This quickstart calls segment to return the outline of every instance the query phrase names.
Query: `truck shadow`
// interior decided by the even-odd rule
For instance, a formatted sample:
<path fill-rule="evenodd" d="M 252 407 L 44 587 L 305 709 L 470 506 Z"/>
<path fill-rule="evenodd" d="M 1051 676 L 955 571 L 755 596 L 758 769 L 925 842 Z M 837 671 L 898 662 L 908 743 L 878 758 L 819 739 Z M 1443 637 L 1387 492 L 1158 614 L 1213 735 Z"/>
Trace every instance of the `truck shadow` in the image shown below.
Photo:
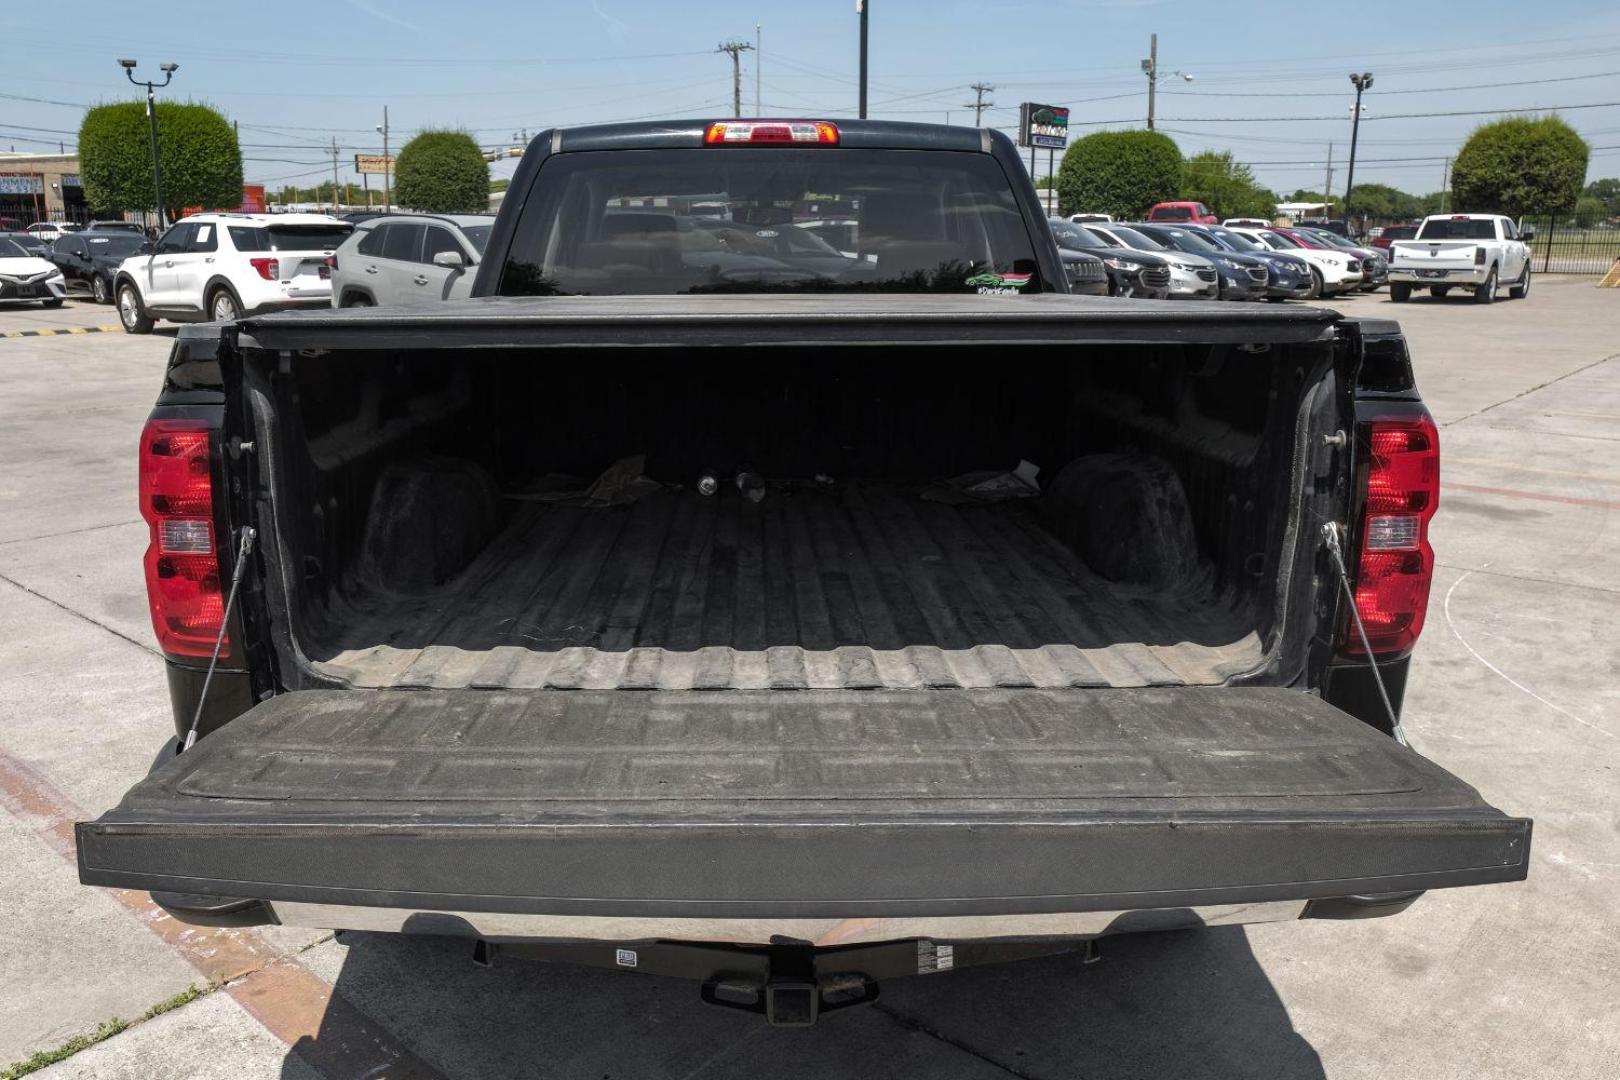
<path fill-rule="evenodd" d="M 467 940 L 346 932 L 339 936 L 345 953 L 333 1000 L 318 1032 L 294 1045 L 283 1067 L 286 1080 L 308 1080 L 311 1062 L 324 1065 L 327 1077 L 354 1032 L 344 1015 L 352 1004 L 443 1077 L 772 1077 L 963 1077 L 1210 1078 L 1271 1077 L 1294 1080 L 1326 1077 L 1315 1049 L 1300 1036 L 1240 926 L 1108 938 L 1099 961 L 1088 965 L 1073 954 L 895 981 L 876 1004 L 827 1015 L 812 1029 L 772 1029 L 759 1018 L 701 1004 L 694 983 L 503 957 L 491 968 L 475 968 Z"/>

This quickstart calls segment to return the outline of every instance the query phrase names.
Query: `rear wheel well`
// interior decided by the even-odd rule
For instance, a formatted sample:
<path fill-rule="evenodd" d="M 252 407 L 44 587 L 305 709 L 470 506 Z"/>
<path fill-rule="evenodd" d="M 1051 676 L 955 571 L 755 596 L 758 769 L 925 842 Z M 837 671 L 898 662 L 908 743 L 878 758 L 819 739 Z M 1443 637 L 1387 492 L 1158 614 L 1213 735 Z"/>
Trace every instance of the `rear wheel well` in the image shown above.
<path fill-rule="evenodd" d="M 205 311 L 215 295 L 222 289 L 229 291 L 239 310 L 243 307 L 240 295 L 228 279 L 223 277 L 215 277 L 208 281 L 203 291 L 204 307 Z"/>

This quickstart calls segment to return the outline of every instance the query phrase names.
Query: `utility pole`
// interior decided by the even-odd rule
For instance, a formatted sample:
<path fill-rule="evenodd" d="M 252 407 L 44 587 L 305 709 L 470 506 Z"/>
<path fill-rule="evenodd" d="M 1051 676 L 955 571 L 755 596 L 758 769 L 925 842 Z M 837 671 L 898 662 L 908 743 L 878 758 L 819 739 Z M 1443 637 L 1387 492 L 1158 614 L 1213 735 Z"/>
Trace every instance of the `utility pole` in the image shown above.
<path fill-rule="evenodd" d="M 762 43 L 761 24 L 756 23 L 756 39 L 754 51 L 756 52 L 755 69 L 755 117 L 762 116 L 761 91 Z"/>
<path fill-rule="evenodd" d="M 1148 93 L 1147 126 L 1148 130 L 1154 130 L 1156 109 L 1156 88 L 1158 79 L 1157 58 L 1157 36 L 1155 32 L 1150 37 L 1150 56 L 1141 61 L 1141 69 L 1148 80 Z M 1193 81 L 1194 75 L 1178 70 L 1173 72 L 1173 76 L 1187 82 Z"/>
<path fill-rule="evenodd" d="M 982 113 L 985 109 L 994 107 L 994 101 L 984 101 L 985 94 L 991 92 L 995 89 L 993 85 L 981 82 L 977 82 L 969 86 L 975 93 L 976 97 L 975 102 L 963 104 L 963 108 L 972 108 L 974 112 L 974 127 L 980 126 Z"/>
<path fill-rule="evenodd" d="M 1334 170 L 1333 167 L 1333 143 L 1330 141 L 1328 148 L 1323 194 L 1325 202 L 1331 202 L 1331 188 Z"/>
<path fill-rule="evenodd" d="M 1374 77 L 1372 73 L 1367 72 L 1362 74 L 1350 73 L 1349 78 L 1356 92 L 1352 123 L 1352 138 L 1347 175 L 1347 183 L 1344 201 L 1344 215 L 1347 231 L 1350 229 L 1353 182 L 1362 93 L 1373 85 Z"/>
<path fill-rule="evenodd" d="M 748 43 L 732 40 L 717 46 L 716 53 L 729 53 L 733 62 L 733 116 L 738 117 L 742 116 L 741 97 L 740 55 L 744 51 L 752 51 L 754 47 Z"/>
<path fill-rule="evenodd" d="M 1147 118 L 1146 125 L 1148 130 L 1154 130 L 1157 72 L 1157 36 L 1154 32 L 1150 37 L 1150 57 L 1145 63 L 1144 69 L 1149 80 Z"/>
<path fill-rule="evenodd" d="M 856 0 L 856 7 L 859 18 L 859 91 L 858 114 L 860 119 L 866 119 L 868 114 L 868 21 L 870 0 Z"/>
<path fill-rule="evenodd" d="M 159 226 L 166 224 L 163 203 L 157 122 L 155 112 L 155 88 L 167 87 L 179 65 L 172 63 L 160 64 L 160 69 L 165 75 L 164 83 L 156 84 L 149 80 L 136 80 L 134 73 L 138 61 L 131 59 L 121 59 L 117 62 L 125 70 L 127 79 L 134 85 L 147 87 L 147 113 L 149 120 L 151 149 L 152 155 L 155 208 Z"/>
<path fill-rule="evenodd" d="M 391 213 L 391 189 L 390 176 L 391 166 L 388 158 L 389 152 L 389 131 L 388 108 L 385 104 L 383 124 L 375 129 L 382 137 L 383 142 L 384 170 L 384 186 L 385 212 Z"/>
<path fill-rule="evenodd" d="M 1437 212 L 1442 214 L 1446 213 L 1446 206 L 1450 180 L 1450 171 L 1452 164 L 1452 159 L 1447 157 L 1443 169 L 1443 176 L 1442 185 L 1440 191 L 1440 204 Z"/>
<path fill-rule="evenodd" d="M 332 141 L 332 146 L 331 150 L 333 166 L 333 214 L 336 215 L 340 211 L 339 196 L 338 166 L 339 158 L 339 148 L 334 134 Z"/>

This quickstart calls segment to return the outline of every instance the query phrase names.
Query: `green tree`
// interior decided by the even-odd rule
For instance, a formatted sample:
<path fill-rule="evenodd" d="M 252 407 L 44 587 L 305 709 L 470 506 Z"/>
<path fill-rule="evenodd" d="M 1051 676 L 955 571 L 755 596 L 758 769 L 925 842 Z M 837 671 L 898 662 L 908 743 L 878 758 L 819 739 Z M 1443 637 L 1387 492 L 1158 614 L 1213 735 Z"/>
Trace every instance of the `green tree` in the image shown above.
<path fill-rule="evenodd" d="M 1144 130 L 1096 132 L 1078 140 L 1065 152 L 1058 170 L 1057 187 L 1061 213 L 1098 212 L 1129 219 L 1139 217 L 1154 203 L 1176 199 L 1180 190 L 1182 155 L 1174 141 L 1162 133 Z"/>
<path fill-rule="evenodd" d="M 1583 192 L 1584 196 L 1597 199 L 1604 204 L 1606 216 L 1620 216 L 1620 178 L 1602 178 L 1589 183 Z"/>
<path fill-rule="evenodd" d="M 165 213 L 172 221 L 180 208 L 233 209 L 243 201 L 243 176 L 241 154 L 233 126 L 217 111 L 206 104 L 158 102 L 157 109 L 160 162 Z M 86 112 L 78 136 L 81 178 L 87 203 L 98 211 L 153 210 L 154 202 L 149 125 L 144 101 L 97 105 Z"/>
<path fill-rule="evenodd" d="M 1248 166 L 1234 161 L 1231 152 L 1204 151 L 1184 162 L 1179 196 L 1182 200 L 1203 202 L 1220 218 L 1239 217 L 1271 218 L 1276 210 L 1273 194 L 1258 184 Z"/>
<path fill-rule="evenodd" d="M 1454 200 L 1449 192 L 1431 192 L 1419 198 L 1417 216 L 1427 216 L 1441 213 L 1443 209 L 1448 208 L 1454 205 Z"/>
<path fill-rule="evenodd" d="M 1576 202 L 1574 213 L 1577 226 L 1585 228 L 1606 220 L 1610 215 L 1603 200 L 1589 195 L 1582 195 Z"/>
<path fill-rule="evenodd" d="M 1387 185 L 1372 183 L 1356 185 L 1353 195 L 1352 210 L 1358 219 L 1364 217 L 1370 221 L 1402 222 L 1421 215 L 1423 211 L 1423 201 L 1418 197 Z"/>
<path fill-rule="evenodd" d="M 425 131 L 412 138 L 399 152 L 394 174 L 396 204 L 420 211 L 438 213 L 481 213 L 487 211 L 490 190 L 488 164 L 476 142 L 464 131 Z"/>
<path fill-rule="evenodd" d="M 1569 213 L 1579 197 L 1589 158 L 1589 145 L 1561 118 L 1551 115 L 1539 118 L 1512 116 L 1477 128 L 1461 149 L 1453 165 L 1452 182 L 1455 209 L 1465 212 L 1500 213 L 1509 215 Z"/>

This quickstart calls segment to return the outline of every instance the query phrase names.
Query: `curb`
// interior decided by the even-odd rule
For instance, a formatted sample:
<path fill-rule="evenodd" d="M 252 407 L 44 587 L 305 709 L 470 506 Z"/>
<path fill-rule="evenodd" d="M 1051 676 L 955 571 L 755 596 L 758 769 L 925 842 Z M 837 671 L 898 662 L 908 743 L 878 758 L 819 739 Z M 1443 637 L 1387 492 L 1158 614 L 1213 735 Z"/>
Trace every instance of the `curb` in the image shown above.
<path fill-rule="evenodd" d="M 118 332 L 122 330 L 121 325 L 107 325 L 80 327 L 38 329 L 14 331 L 0 331 L 0 339 L 13 338 L 42 337 L 51 336 Z"/>

